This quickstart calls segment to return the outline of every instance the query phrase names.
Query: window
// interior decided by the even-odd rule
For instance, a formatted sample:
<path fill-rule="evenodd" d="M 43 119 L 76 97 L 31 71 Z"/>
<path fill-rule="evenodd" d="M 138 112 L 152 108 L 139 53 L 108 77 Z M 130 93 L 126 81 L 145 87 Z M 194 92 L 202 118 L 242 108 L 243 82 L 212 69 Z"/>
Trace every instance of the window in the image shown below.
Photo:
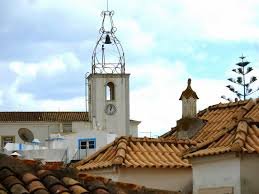
<path fill-rule="evenodd" d="M 63 131 L 64 133 L 71 132 L 72 132 L 72 123 L 63 123 Z"/>
<path fill-rule="evenodd" d="M 88 142 L 89 146 L 89 149 L 94 149 L 95 147 L 95 141 L 93 140 L 89 140 Z"/>
<path fill-rule="evenodd" d="M 80 141 L 80 149 L 86 149 L 87 147 L 87 141 L 86 140 L 84 141 Z"/>
<path fill-rule="evenodd" d="M 199 194 L 233 194 L 234 192 L 234 191 L 233 187 L 221 187 L 217 188 L 203 188 L 199 189 Z"/>
<path fill-rule="evenodd" d="M 80 150 L 85 149 L 95 149 L 96 147 L 96 140 L 95 138 L 91 138 L 89 139 L 79 139 L 79 148 Z"/>
<path fill-rule="evenodd" d="M 110 82 L 106 84 L 106 89 L 105 87 L 106 91 L 106 100 L 115 100 L 115 87 L 113 83 L 111 82 Z"/>
<path fill-rule="evenodd" d="M 7 143 L 14 143 L 15 141 L 15 136 L 2 136 L 1 139 L 1 145 L 3 149 L 4 147 Z"/>

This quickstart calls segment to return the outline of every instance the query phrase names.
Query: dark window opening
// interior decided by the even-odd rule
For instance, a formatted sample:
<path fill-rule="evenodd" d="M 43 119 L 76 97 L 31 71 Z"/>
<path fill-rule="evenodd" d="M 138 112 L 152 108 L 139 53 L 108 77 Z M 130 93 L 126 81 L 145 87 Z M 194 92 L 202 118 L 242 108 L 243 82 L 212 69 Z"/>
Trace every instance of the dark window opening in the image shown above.
<path fill-rule="evenodd" d="M 15 143 L 15 136 L 2 136 L 1 141 L 1 145 L 3 149 L 4 147 L 7 143 Z"/>
<path fill-rule="evenodd" d="M 72 123 L 63 123 L 63 132 L 66 133 L 72 132 Z"/>
<path fill-rule="evenodd" d="M 95 141 L 91 140 L 89 142 L 88 140 L 89 148 L 90 149 L 94 149 L 95 147 Z"/>
<path fill-rule="evenodd" d="M 94 139 L 82 139 L 84 140 L 80 140 L 79 145 L 79 149 L 82 149 L 80 150 L 85 149 L 95 149 L 96 147 L 96 140 Z"/>

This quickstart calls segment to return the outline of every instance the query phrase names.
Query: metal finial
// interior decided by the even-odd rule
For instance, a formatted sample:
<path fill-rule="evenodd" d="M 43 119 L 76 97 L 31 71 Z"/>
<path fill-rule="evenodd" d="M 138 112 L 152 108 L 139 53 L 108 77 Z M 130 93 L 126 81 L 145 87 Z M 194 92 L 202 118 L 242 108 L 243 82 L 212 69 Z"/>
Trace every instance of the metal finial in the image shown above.
<path fill-rule="evenodd" d="M 117 29 L 114 25 L 113 20 L 114 11 L 109 11 L 109 4 L 108 6 L 109 1 L 107 0 L 107 11 L 102 11 L 102 12 L 101 16 L 103 17 L 102 21 L 102 25 L 99 31 L 101 35 L 95 46 L 92 57 L 92 73 L 113 73 L 111 74 L 121 73 L 121 74 L 125 73 L 125 61 L 124 52 L 120 42 L 115 35 L 115 33 Z"/>
<path fill-rule="evenodd" d="M 190 88 L 191 84 L 191 79 L 189 77 L 188 81 L 188 85 Z"/>

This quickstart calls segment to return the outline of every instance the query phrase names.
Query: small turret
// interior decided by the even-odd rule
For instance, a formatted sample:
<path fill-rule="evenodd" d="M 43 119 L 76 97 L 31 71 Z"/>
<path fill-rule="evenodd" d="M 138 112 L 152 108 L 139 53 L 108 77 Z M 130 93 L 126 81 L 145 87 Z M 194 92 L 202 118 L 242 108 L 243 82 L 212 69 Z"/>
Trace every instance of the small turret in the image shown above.
<path fill-rule="evenodd" d="M 182 102 L 182 117 L 179 121 L 178 119 L 176 129 L 177 130 L 176 137 L 180 139 L 187 139 L 192 137 L 204 126 L 205 122 L 204 120 L 198 118 L 196 114 L 196 103 L 197 99 L 199 99 L 195 91 L 192 90 L 191 85 L 191 80 L 189 77 L 188 81 L 188 85 L 187 87 L 182 93 L 179 100 L 183 101 Z"/>

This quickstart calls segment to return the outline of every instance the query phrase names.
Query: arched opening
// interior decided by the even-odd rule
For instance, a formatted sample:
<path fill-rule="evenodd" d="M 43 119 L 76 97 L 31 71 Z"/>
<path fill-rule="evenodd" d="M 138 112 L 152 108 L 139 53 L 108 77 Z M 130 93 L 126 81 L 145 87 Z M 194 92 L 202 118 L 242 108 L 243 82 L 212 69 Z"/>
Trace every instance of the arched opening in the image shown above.
<path fill-rule="evenodd" d="M 111 82 L 110 82 L 106 84 L 106 100 L 115 100 L 115 87 L 113 83 Z"/>

